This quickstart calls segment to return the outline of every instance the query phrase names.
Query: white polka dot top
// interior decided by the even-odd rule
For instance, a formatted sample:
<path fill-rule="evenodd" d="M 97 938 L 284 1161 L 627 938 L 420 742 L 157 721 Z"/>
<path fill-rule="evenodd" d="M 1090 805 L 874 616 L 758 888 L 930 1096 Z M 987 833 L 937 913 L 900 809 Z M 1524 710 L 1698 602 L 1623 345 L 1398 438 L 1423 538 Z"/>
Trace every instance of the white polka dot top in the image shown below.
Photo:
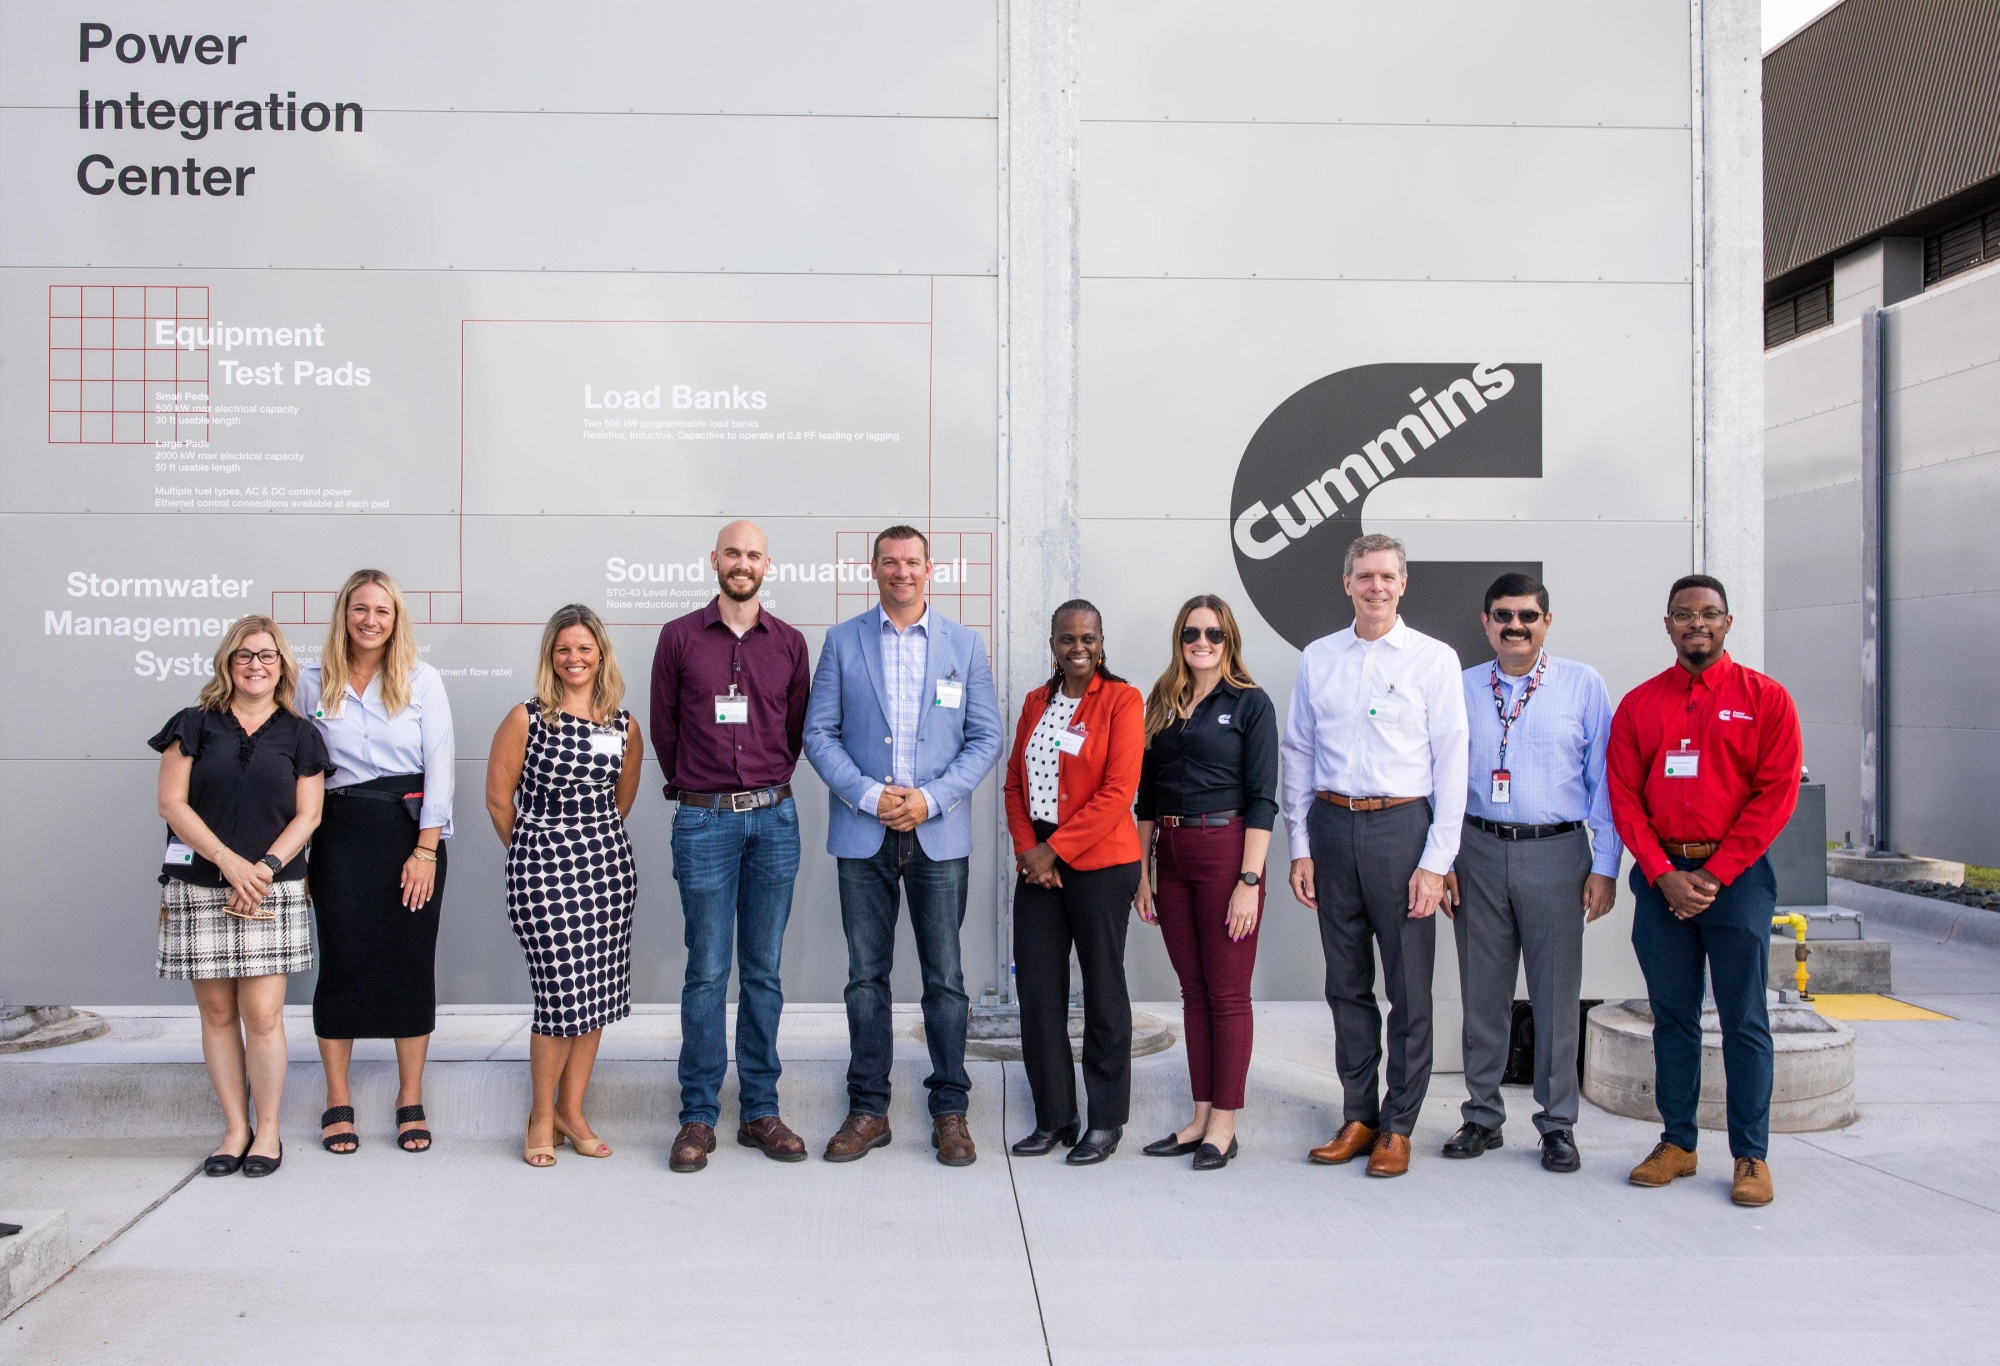
<path fill-rule="evenodd" d="M 1059 774 L 1060 747 L 1057 738 L 1069 725 L 1082 700 L 1068 697 L 1058 687 L 1052 695 L 1040 720 L 1030 737 L 1025 754 L 1028 784 L 1028 803 L 1031 819 L 1055 824 L 1058 819 Z"/>

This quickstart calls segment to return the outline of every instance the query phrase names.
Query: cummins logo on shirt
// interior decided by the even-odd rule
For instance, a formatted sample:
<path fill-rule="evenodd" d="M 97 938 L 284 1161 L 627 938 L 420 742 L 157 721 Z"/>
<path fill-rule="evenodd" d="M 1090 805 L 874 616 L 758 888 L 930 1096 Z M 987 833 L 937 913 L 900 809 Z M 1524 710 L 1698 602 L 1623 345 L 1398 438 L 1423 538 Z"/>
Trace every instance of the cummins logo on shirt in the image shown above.
<path fill-rule="evenodd" d="M 1351 623 L 1353 613 L 1339 581 L 1347 544 L 1364 531 L 1363 508 L 1371 491 L 1399 478 L 1540 478 L 1542 459 L 1542 373 L 1536 362 L 1373 363 L 1337 372 L 1307 385 L 1280 404 L 1252 435 L 1240 462 L 1231 498 L 1230 525 L 1237 568 L 1254 604 L 1272 627 L 1298 648 Z M 1539 561 L 1413 561 L 1402 614 L 1415 627 L 1451 643 L 1468 662 L 1489 656 L 1478 619 L 1483 591 L 1495 576 L 1513 569 L 1539 574 Z"/>

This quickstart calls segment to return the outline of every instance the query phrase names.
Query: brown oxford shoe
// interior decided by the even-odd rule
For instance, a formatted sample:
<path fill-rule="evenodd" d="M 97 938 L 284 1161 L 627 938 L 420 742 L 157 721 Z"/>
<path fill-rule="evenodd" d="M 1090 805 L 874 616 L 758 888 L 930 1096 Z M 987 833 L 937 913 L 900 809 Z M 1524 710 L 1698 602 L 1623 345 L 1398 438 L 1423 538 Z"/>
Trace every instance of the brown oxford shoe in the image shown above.
<path fill-rule="evenodd" d="M 1768 1163 L 1760 1158 L 1740 1158 L 1735 1161 L 1731 1198 L 1739 1206 L 1757 1207 L 1771 1204 L 1774 1198 L 1774 1187 Z"/>
<path fill-rule="evenodd" d="M 1666 1140 L 1657 1144 L 1648 1157 L 1631 1171 L 1628 1179 L 1632 1185 L 1654 1188 L 1668 1186 L 1674 1179 L 1696 1175 L 1697 1155 Z"/>
<path fill-rule="evenodd" d="M 976 1159 L 976 1149 L 967 1125 L 966 1117 L 961 1114 L 946 1114 L 935 1117 L 932 1143 L 937 1152 L 937 1159 L 941 1164 L 954 1167 L 970 1166 Z"/>
<path fill-rule="evenodd" d="M 1379 1129 L 1351 1120 L 1341 1128 L 1333 1139 L 1309 1152 L 1309 1159 L 1316 1163 L 1330 1165 L 1344 1164 L 1372 1150 L 1379 1136 Z"/>
<path fill-rule="evenodd" d="M 1366 1175 L 1373 1177 L 1395 1177 L 1405 1174 L 1409 1168 L 1411 1156 L 1411 1145 L 1408 1136 L 1384 1132 L 1379 1137 L 1366 1165 Z"/>
<path fill-rule="evenodd" d="M 805 1141 L 774 1115 L 741 1124 L 736 1138 L 740 1145 L 760 1149 L 767 1157 L 784 1162 L 805 1161 L 807 1154 Z"/>
<path fill-rule="evenodd" d="M 702 1170 L 707 1164 L 707 1156 L 715 1151 L 717 1144 L 715 1132 L 712 1126 L 697 1121 L 682 1125 L 673 1143 L 670 1154 L 670 1169 L 675 1172 L 688 1173 Z"/>
<path fill-rule="evenodd" d="M 837 1132 L 829 1139 L 824 1152 L 825 1160 L 832 1162 L 849 1162 L 859 1159 L 872 1149 L 888 1145 L 891 1140 L 891 1129 L 885 1117 L 856 1113 L 851 1113 Z"/>

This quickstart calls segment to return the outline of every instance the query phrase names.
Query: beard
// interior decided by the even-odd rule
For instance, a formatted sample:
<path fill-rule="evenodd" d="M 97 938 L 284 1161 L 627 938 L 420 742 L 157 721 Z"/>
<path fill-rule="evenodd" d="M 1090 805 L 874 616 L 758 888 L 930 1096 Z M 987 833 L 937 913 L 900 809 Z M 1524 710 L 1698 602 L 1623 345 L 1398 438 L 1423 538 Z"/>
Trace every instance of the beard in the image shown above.
<path fill-rule="evenodd" d="M 728 576 L 720 580 L 720 591 L 732 600 L 740 603 L 756 600 L 761 586 L 761 577 L 750 580 L 747 587 L 743 587 L 744 580 L 742 576 Z"/>

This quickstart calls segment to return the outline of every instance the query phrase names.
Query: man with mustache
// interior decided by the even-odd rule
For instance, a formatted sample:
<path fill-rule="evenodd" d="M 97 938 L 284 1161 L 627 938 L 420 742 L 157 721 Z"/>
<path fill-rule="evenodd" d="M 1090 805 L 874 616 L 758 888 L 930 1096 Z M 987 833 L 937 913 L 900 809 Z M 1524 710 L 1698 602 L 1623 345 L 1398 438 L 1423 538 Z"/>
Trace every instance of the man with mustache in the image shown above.
<path fill-rule="evenodd" d="M 766 537 L 757 524 L 739 519 L 722 528 L 710 557 L 721 591 L 707 606 L 663 626 L 654 658 L 650 716 L 667 798 L 678 802 L 672 834 L 673 874 L 680 892 L 688 953 L 681 1010 L 681 1125 L 669 1155 L 673 1172 L 698 1172 L 715 1149 L 720 1087 L 727 1066 L 726 1005 L 733 942 L 740 994 L 736 1046 L 740 1096 L 739 1142 L 782 1162 L 804 1161 L 805 1142 L 779 1118 L 777 1034 L 783 1002 L 780 958 L 800 857 L 798 818 L 789 781 L 801 752 L 809 684 L 808 649 L 803 634 L 761 607 L 758 593 L 770 565 Z"/>
<path fill-rule="evenodd" d="M 1695 1174 L 1705 966 L 1721 1026 L 1729 1144 L 1735 1163 L 1731 1198 L 1739 1205 L 1763 1206 L 1774 1198 L 1766 1156 L 1774 1063 L 1766 996 L 1771 919 L 1776 903 L 1775 876 L 1765 853 L 1797 805 L 1803 742 L 1794 703 L 1778 682 L 1735 663 L 1723 648 L 1732 620 L 1723 583 L 1696 573 L 1672 584 L 1665 626 L 1679 656 L 1676 665 L 1626 694 L 1613 719 L 1607 765 L 1615 827 L 1636 861 L 1629 881 L 1637 898 L 1632 940 L 1648 985 L 1653 1017 L 1657 1104 L 1666 1124 L 1661 1140 L 1630 1176 L 1632 1184 L 1656 1188 Z"/>
<path fill-rule="evenodd" d="M 1481 622 L 1496 659 L 1464 670 L 1462 681 L 1470 729 L 1466 820 L 1454 874 L 1460 905 L 1452 910 L 1463 1004 L 1462 1038 L 1468 1098 L 1460 1108 L 1464 1124 L 1442 1149 L 1446 1158 L 1469 1159 L 1501 1146 L 1505 1107 L 1499 1090 L 1509 1051 L 1514 987 L 1523 958 L 1533 1015 L 1536 1116 L 1544 1169 L 1574 1173 L 1581 1165 L 1573 1134 L 1580 1106 L 1577 1061 L 1584 926 L 1612 909 L 1622 847 L 1612 823 L 1604 763 L 1612 711 L 1605 684 L 1594 668 L 1547 654 L 1543 646 L 1553 621 L 1546 587 L 1527 573 L 1507 573 L 1486 589 Z"/>

